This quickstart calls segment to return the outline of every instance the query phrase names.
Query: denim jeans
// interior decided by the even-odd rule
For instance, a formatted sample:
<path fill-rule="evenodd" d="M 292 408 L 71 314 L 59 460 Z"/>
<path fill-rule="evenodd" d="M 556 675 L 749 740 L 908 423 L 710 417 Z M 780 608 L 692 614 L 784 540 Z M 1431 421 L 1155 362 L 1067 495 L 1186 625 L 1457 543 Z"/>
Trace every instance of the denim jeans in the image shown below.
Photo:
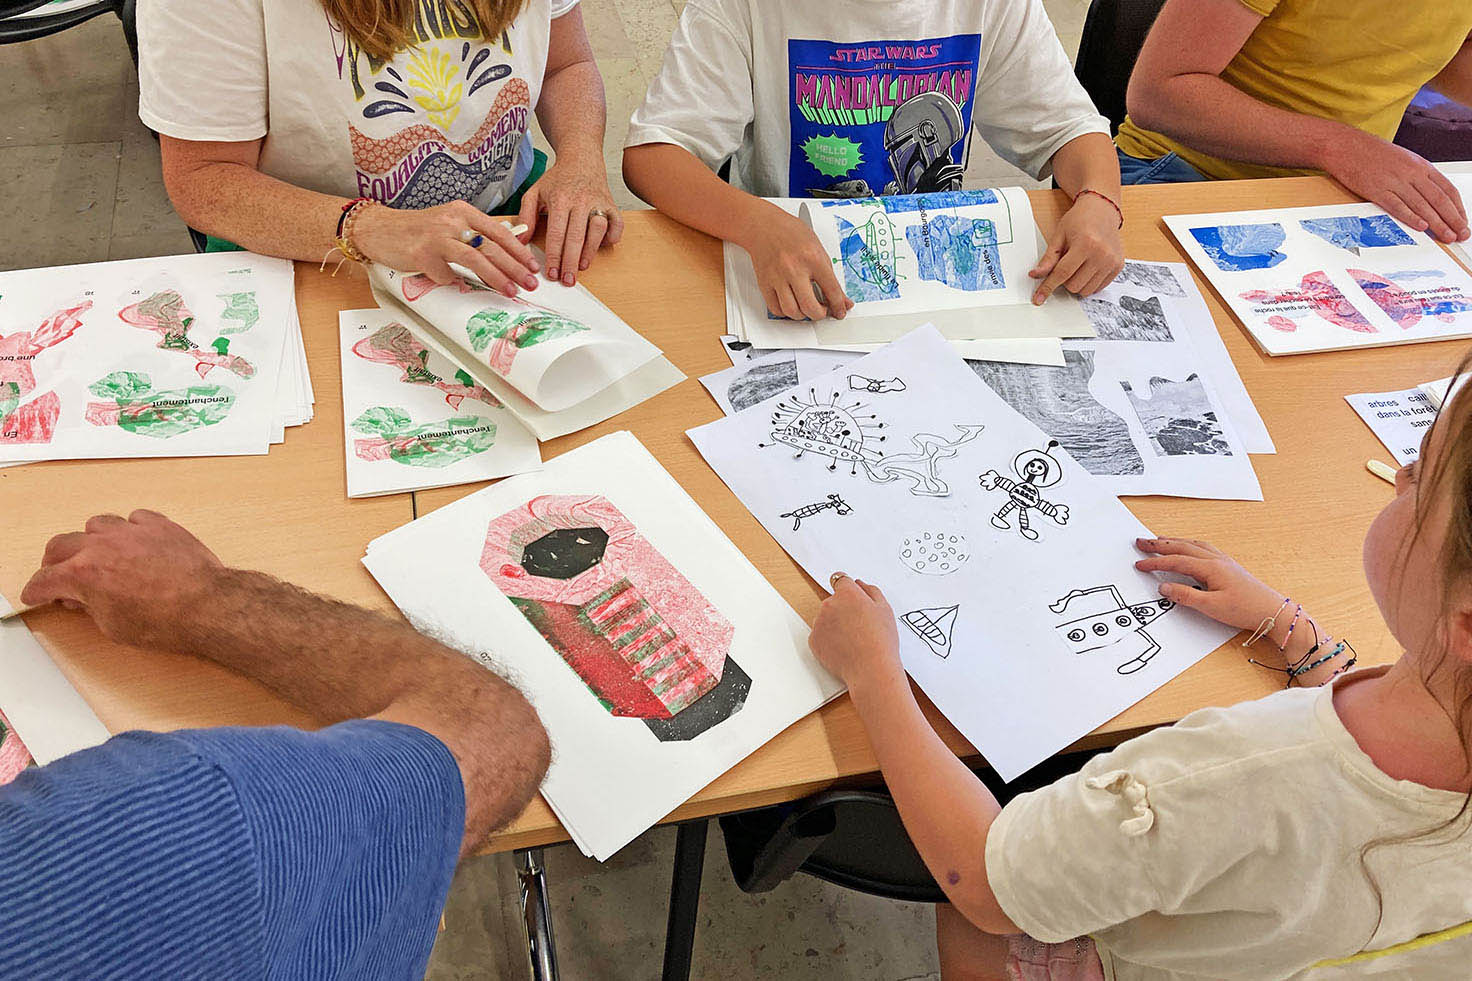
<path fill-rule="evenodd" d="M 1142 159 L 1131 156 L 1117 149 L 1122 184 L 1128 185 L 1190 182 L 1199 182 L 1208 179 L 1172 152 L 1156 159 Z"/>

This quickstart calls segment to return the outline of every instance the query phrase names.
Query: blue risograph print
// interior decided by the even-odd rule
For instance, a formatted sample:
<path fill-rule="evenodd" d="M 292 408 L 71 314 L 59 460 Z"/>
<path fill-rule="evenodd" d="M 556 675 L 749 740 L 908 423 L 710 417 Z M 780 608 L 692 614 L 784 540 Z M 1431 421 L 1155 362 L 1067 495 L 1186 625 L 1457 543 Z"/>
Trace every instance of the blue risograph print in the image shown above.
<path fill-rule="evenodd" d="M 1287 256 L 1278 250 L 1285 241 L 1284 228 L 1278 223 L 1212 226 L 1189 229 L 1191 233 L 1208 257 L 1223 271 L 1234 272 L 1270 268 L 1282 262 Z"/>
<path fill-rule="evenodd" d="M 1358 255 L 1361 249 L 1413 245 L 1415 241 L 1386 213 L 1367 216 L 1340 216 L 1300 220 L 1299 224 L 1306 231 L 1336 246 Z"/>

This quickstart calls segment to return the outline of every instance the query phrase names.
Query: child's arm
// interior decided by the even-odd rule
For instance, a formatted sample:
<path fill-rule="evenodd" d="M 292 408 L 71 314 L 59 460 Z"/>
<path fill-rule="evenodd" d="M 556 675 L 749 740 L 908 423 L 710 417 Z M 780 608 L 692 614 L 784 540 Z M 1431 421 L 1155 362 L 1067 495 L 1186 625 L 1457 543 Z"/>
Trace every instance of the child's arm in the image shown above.
<path fill-rule="evenodd" d="M 974 926 L 991 933 L 1020 932 L 998 903 L 987 878 L 985 856 L 987 834 L 1001 808 L 993 795 L 946 746 L 925 718 L 915 700 L 899 658 L 896 616 L 878 588 L 844 577 L 836 582 L 833 595 L 824 602 L 810 638 L 810 647 L 822 663 L 845 681 L 905 826 L 924 861 L 952 903 Z"/>
<path fill-rule="evenodd" d="M 1052 156 L 1052 168 L 1059 187 L 1073 199 L 1073 204 L 1056 225 L 1047 249 L 1030 275 L 1041 281 L 1032 298 L 1035 305 L 1043 302 L 1060 286 L 1079 296 L 1087 296 L 1110 284 L 1123 267 L 1121 192 L 1118 160 L 1112 141 L 1104 133 L 1087 133 L 1070 140 Z"/>
<path fill-rule="evenodd" d="M 854 304 L 845 295 L 834 274 L 831 260 L 808 225 L 771 203 L 730 186 L 687 149 L 668 143 L 649 143 L 625 149 L 622 174 L 629 188 L 652 206 L 690 227 L 741 246 L 751 256 L 766 305 L 773 314 L 794 319 L 822 320 L 827 316 L 842 319 Z M 827 303 L 820 302 L 813 288 L 815 283 Z"/>
<path fill-rule="evenodd" d="M 1197 580 L 1199 587 L 1173 582 L 1161 583 L 1160 596 L 1238 629 L 1256 631 L 1272 620 L 1271 627 L 1262 637 L 1252 657 L 1270 666 L 1284 668 L 1290 665 L 1313 666 L 1292 680 L 1303 687 L 1323 685 L 1348 666 L 1354 656 L 1348 648 L 1329 658 L 1335 648 L 1324 628 L 1283 594 L 1256 579 L 1229 556 L 1211 544 L 1182 538 L 1137 539 L 1136 548 L 1153 556 L 1135 563 L 1140 571 L 1176 573 Z M 1310 653 L 1317 643 L 1319 649 Z"/>

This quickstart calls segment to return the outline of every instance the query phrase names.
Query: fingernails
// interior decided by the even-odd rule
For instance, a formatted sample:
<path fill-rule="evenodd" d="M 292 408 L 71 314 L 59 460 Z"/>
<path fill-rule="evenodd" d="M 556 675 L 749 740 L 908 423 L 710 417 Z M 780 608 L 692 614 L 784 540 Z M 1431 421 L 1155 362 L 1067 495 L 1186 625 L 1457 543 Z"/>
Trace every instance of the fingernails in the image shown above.
<path fill-rule="evenodd" d="M 540 272 L 541 268 L 540 264 L 534 257 L 530 260 L 529 267 L 533 273 Z"/>
<path fill-rule="evenodd" d="M 573 273 L 569 272 L 563 275 L 562 281 L 565 286 L 573 286 L 575 282 L 575 277 Z"/>
<path fill-rule="evenodd" d="M 525 288 L 529 290 L 533 290 L 537 288 L 537 281 L 535 276 L 529 275 L 522 280 L 522 283 Z"/>
<path fill-rule="evenodd" d="M 589 266 L 589 262 L 586 260 L 582 260 L 579 265 L 579 271 L 586 270 Z"/>
<path fill-rule="evenodd" d="M 514 297 L 518 292 L 514 283 L 507 283 L 504 288 L 503 293 L 506 297 Z"/>
<path fill-rule="evenodd" d="M 557 280 L 559 277 L 559 269 L 554 265 L 549 265 L 547 272 L 547 277 L 551 280 Z"/>

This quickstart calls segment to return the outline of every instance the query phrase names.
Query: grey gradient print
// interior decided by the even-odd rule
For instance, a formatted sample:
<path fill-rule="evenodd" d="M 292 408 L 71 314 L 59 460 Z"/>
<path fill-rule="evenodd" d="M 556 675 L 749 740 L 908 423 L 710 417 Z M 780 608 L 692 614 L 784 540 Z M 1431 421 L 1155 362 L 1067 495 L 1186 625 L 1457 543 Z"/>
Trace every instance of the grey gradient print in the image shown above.
<path fill-rule="evenodd" d="M 1181 382 L 1157 376 L 1150 379 L 1148 397 L 1139 396 L 1127 381 L 1120 383 L 1158 456 L 1207 455 L 1232 455 L 1221 424 L 1200 378 L 1194 372 Z"/>

